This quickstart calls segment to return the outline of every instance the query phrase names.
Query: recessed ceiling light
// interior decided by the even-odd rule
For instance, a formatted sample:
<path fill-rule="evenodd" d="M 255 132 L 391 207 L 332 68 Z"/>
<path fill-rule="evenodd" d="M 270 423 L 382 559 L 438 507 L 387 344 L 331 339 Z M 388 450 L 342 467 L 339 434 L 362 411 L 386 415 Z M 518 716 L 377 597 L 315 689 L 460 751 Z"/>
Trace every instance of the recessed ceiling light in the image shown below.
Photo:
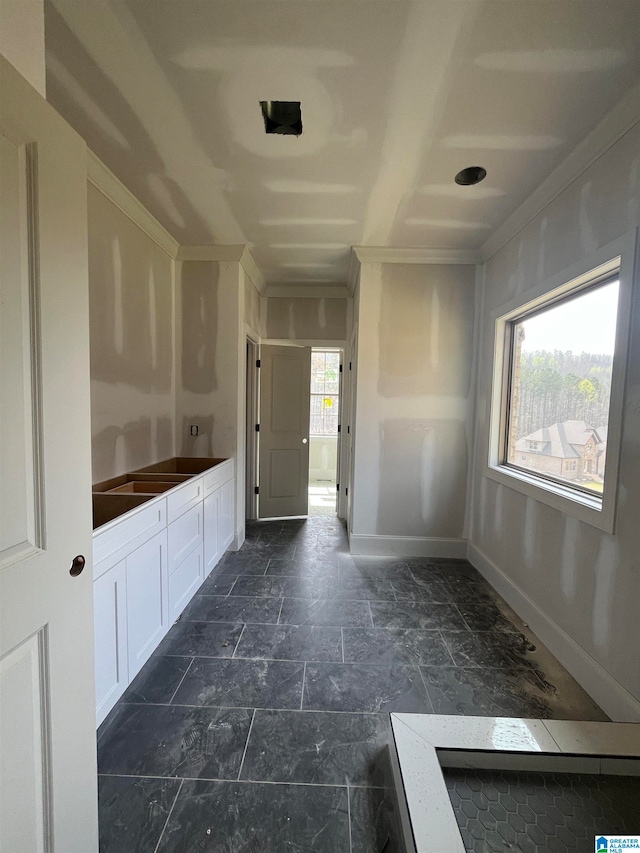
<path fill-rule="evenodd" d="M 300 136 L 302 132 L 301 102 L 271 101 L 261 101 L 260 104 L 265 125 L 265 132 L 268 134 L 274 134 L 293 135 Z"/>
<path fill-rule="evenodd" d="M 455 179 L 456 184 L 467 186 L 477 184 L 485 178 L 487 174 L 486 170 L 482 167 L 478 166 L 471 166 L 462 170 L 456 174 Z"/>

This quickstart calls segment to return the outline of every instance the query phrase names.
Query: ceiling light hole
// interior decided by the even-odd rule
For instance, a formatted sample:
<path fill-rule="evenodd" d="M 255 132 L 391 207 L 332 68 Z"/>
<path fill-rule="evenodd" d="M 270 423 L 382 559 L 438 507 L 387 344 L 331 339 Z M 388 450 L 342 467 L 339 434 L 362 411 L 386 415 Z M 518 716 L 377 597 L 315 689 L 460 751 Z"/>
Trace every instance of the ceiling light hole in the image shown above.
<path fill-rule="evenodd" d="M 467 186 L 477 184 L 485 178 L 487 173 L 485 168 L 478 166 L 471 166 L 462 170 L 456 174 L 455 179 L 456 184 Z"/>
<path fill-rule="evenodd" d="M 294 135 L 300 136 L 302 132 L 301 102 L 277 101 L 261 101 L 260 104 L 265 125 L 265 133 L 270 134 Z"/>

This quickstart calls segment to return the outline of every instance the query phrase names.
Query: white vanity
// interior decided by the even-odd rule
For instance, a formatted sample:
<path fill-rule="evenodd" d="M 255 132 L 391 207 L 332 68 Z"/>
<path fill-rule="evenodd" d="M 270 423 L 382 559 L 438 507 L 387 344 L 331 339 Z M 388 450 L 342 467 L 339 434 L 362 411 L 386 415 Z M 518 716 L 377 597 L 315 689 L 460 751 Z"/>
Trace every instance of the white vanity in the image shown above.
<path fill-rule="evenodd" d="M 93 494 L 94 516 L 93 547 L 97 726 L 101 723 L 186 606 L 203 581 L 219 561 L 234 538 L 234 459 L 173 458 L 95 485 Z"/>

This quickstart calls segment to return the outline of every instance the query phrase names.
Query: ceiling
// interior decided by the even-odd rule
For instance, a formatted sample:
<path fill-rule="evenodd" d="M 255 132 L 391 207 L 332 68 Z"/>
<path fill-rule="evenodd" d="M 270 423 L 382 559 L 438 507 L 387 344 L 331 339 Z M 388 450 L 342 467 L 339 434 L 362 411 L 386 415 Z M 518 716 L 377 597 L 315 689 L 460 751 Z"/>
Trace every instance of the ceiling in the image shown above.
<path fill-rule="evenodd" d="M 634 0 L 398 0 L 46 0 L 47 97 L 105 163 L 182 245 L 247 243 L 268 284 L 345 284 L 351 245 L 478 249 L 640 77 L 640 2 Z M 297 100 L 302 104 L 303 136 L 265 135 L 260 100 Z M 474 164 L 487 168 L 487 179 L 475 187 L 458 187 L 452 178 L 460 169 Z"/>

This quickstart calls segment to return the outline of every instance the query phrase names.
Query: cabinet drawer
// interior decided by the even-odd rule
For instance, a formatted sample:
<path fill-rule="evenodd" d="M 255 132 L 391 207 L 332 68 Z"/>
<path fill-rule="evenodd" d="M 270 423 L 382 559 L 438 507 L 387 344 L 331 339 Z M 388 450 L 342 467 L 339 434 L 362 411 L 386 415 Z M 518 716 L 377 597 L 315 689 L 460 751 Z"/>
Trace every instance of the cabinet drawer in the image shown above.
<path fill-rule="evenodd" d="M 170 524 L 204 499 L 204 481 L 202 475 L 189 481 L 179 488 L 171 491 L 167 496 L 167 505 L 168 523 Z"/>
<path fill-rule="evenodd" d="M 197 550 L 191 553 L 169 578 L 169 618 L 171 622 L 175 621 L 187 605 L 202 582 L 203 578 L 203 550 L 201 545 Z"/>
<path fill-rule="evenodd" d="M 199 504 L 188 511 L 169 525 L 168 534 L 169 574 L 173 573 L 177 568 L 194 549 L 203 543 L 203 506 Z"/>
<path fill-rule="evenodd" d="M 113 521 L 110 527 L 93 535 L 94 580 L 134 550 L 165 528 L 167 521 L 166 498 L 158 498 L 138 509 Z"/>
<path fill-rule="evenodd" d="M 204 482 L 205 496 L 207 496 L 220 487 L 224 483 L 233 478 L 234 474 L 234 459 L 228 459 L 204 474 Z"/>

